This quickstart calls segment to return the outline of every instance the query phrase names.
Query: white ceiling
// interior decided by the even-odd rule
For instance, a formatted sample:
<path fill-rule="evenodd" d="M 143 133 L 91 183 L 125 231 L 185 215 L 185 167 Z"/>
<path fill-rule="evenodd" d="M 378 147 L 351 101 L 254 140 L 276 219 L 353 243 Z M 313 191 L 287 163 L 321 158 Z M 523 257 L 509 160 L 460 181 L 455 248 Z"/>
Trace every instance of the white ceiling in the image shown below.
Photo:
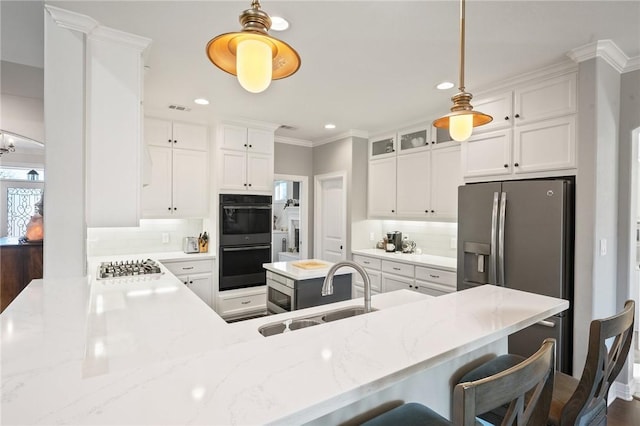
<path fill-rule="evenodd" d="M 250 0 L 231 1 L 52 1 L 47 3 L 88 15 L 107 26 L 151 38 L 153 42 L 147 57 L 148 70 L 145 75 L 145 109 L 164 111 L 171 103 L 192 107 L 192 112 L 174 112 L 176 119 L 212 122 L 221 116 L 253 119 L 294 126 L 297 130 L 278 130 L 278 135 L 313 141 L 321 141 L 353 129 L 377 133 L 405 123 L 430 120 L 440 113 L 446 113 L 450 105 L 449 98 L 456 90 L 438 91 L 433 86 L 446 78 L 457 83 L 459 4 L 457 0 L 433 1 L 262 1 L 263 10 L 270 14 L 284 16 L 292 23 L 287 32 L 271 34 L 293 45 L 302 58 L 302 67 L 292 77 L 275 82 L 261 95 L 244 92 L 234 78 L 213 66 L 205 56 L 205 46 L 210 39 L 221 33 L 239 30 L 238 15 L 250 5 Z M 612 39 L 628 57 L 640 57 L 640 1 L 497 1 L 467 0 L 467 38 L 466 85 L 471 94 L 510 77 L 564 60 L 568 51 L 598 40 Z M 197 106 L 192 100 L 203 96 L 211 101 L 210 106 Z M 3 0 L 3 60 L 5 56 L 5 4 Z M 330 132 L 322 127 L 327 122 L 335 123 L 338 127 Z M 28 24 L 42 21 L 27 19 Z"/>

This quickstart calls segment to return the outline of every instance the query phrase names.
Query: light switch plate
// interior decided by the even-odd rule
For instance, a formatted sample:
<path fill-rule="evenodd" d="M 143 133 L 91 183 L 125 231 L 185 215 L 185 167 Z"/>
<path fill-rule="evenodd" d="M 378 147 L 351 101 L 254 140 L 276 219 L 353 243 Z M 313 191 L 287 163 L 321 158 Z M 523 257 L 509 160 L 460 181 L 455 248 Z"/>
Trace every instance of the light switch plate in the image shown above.
<path fill-rule="evenodd" d="M 162 243 L 164 244 L 168 244 L 169 242 L 169 233 L 162 233 Z"/>
<path fill-rule="evenodd" d="M 604 239 L 600 239 L 600 254 L 601 256 L 605 256 L 607 253 L 607 240 L 603 238 Z"/>

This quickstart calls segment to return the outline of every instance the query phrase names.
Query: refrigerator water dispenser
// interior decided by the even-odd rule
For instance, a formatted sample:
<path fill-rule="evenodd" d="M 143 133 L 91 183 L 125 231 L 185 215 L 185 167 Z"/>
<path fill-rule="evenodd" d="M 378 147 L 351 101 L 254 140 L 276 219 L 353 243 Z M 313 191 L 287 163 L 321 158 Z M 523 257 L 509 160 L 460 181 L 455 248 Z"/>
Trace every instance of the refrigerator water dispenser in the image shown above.
<path fill-rule="evenodd" d="M 483 284 L 489 284 L 489 266 L 490 244 L 470 242 L 464 242 L 464 281 L 472 283 Z"/>

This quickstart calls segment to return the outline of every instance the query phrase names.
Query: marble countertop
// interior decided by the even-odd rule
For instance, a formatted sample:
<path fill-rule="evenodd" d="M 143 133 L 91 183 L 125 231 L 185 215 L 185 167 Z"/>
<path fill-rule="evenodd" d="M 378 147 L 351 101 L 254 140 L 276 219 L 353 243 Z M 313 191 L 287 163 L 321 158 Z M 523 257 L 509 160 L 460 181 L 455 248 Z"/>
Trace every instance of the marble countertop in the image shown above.
<path fill-rule="evenodd" d="M 457 260 L 456 258 L 423 254 L 412 254 L 397 252 L 390 253 L 380 249 L 354 249 L 351 253 L 361 255 L 377 257 L 378 258 L 400 262 L 413 264 L 419 266 L 429 267 L 456 272 L 457 268 Z"/>
<path fill-rule="evenodd" d="M 326 276 L 329 270 L 334 263 L 322 260 L 314 259 L 306 259 L 304 260 L 299 260 L 283 262 L 266 263 L 262 266 L 267 270 L 280 275 L 299 281 L 317 278 L 321 278 Z M 307 261 L 322 262 L 328 266 L 321 268 L 306 269 L 295 265 L 297 263 Z M 346 267 L 336 270 L 336 275 L 349 274 L 353 272 L 353 269 Z"/>
<path fill-rule="evenodd" d="M 137 425 L 200 424 L 231 425 L 260 424 L 302 424 L 354 402 L 421 370 L 489 343 L 568 308 L 566 301 L 494 286 L 484 286 L 434 298 L 405 290 L 373 296 L 372 304 L 376 312 L 265 338 L 256 329 L 262 324 L 363 302 L 358 299 L 228 325 L 170 273 L 157 277 L 92 282 L 92 278 L 34 280 L 0 316 L 2 400 L 1 424 L 115 424 Z"/>

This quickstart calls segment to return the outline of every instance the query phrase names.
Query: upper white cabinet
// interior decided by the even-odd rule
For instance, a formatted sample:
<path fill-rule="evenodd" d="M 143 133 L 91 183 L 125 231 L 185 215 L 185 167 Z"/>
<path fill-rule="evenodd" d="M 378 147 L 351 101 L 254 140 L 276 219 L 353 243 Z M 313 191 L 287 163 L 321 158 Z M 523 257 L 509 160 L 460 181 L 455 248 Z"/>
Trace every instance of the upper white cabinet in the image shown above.
<path fill-rule="evenodd" d="M 274 130 L 253 128 L 229 124 L 221 124 L 218 129 L 218 149 L 217 156 L 219 160 L 218 168 L 219 178 L 219 188 L 221 192 L 228 192 L 247 191 L 259 193 L 271 193 L 273 189 L 274 163 Z"/>
<path fill-rule="evenodd" d="M 559 173 L 564 174 L 576 168 L 576 141 L 575 128 L 576 100 L 576 73 L 574 72 L 554 77 L 541 79 L 518 86 L 514 90 L 501 92 L 482 97 L 473 102 L 473 108 L 493 116 L 493 121 L 487 125 L 474 129 L 474 134 L 467 143 L 462 144 L 462 165 L 465 178 L 507 177 L 516 175 L 531 176 L 551 175 Z"/>
<path fill-rule="evenodd" d="M 143 64 L 142 53 L 151 40 L 103 27 L 98 27 L 86 37 L 85 68 L 86 106 L 86 221 L 88 227 L 125 226 L 138 226 L 140 217 L 140 189 L 142 185 L 142 140 L 141 136 L 142 118 Z"/>
<path fill-rule="evenodd" d="M 142 213 L 144 218 L 180 218 L 203 217 L 208 214 L 209 172 L 207 126 L 175 122 L 153 118 L 145 118 L 145 139 L 150 160 L 150 181 L 142 190 Z"/>
<path fill-rule="evenodd" d="M 460 160 L 460 145 L 452 142 L 437 141 L 430 139 L 430 125 L 426 125 L 399 131 L 397 135 L 371 139 L 370 148 L 368 199 L 368 217 L 403 219 L 420 219 L 427 220 L 456 218 L 457 212 L 457 186 L 462 183 Z M 387 140 L 387 147 L 395 147 L 397 142 L 397 149 L 375 149 L 374 144 Z"/>

